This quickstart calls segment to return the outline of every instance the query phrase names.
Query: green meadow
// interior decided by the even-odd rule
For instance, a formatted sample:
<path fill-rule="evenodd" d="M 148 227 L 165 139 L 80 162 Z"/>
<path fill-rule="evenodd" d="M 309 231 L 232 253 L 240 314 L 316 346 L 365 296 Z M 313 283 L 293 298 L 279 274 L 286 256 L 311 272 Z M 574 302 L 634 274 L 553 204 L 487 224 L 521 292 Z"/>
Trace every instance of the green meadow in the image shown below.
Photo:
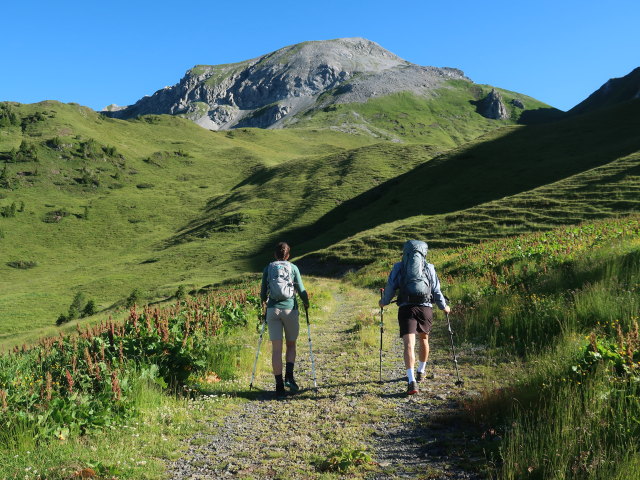
<path fill-rule="evenodd" d="M 0 303 L 0 335 L 5 339 L 14 334 L 52 324 L 59 313 L 65 312 L 77 291 L 96 300 L 100 310 L 118 305 L 135 288 L 140 289 L 145 299 L 161 299 L 173 295 L 178 285 L 201 286 L 247 271 L 245 246 L 236 245 L 225 235 L 199 242 L 182 244 L 173 240 L 194 219 L 198 218 L 207 203 L 226 194 L 256 171 L 305 157 L 312 159 L 372 143 L 371 138 L 331 132 L 249 131 L 209 132 L 183 119 L 167 117 L 151 117 L 129 122 L 105 118 L 84 107 L 47 102 L 37 105 L 13 106 L 12 110 L 30 123 L 0 128 L 0 154 L 3 158 L 5 188 L 0 189 L 0 208 L 10 210 L 15 205 L 13 214 L 0 217 L 2 299 Z M 35 158 L 20 155 L 20 145 L 24 142 L 33 150 Z M 232 230 L 238 226 L 233 219 L 222 219 L 222 228 Z M 27 262 L 33 268 L 12 268 L 9 262 Z"/>
<path fill-rule="evenodd" d="M 468 82 L 452 82 L 429 102 L 406 93 L 350 107 L 360 121 L 392 133 L 379 136 L 372 131 L 333 128 L 350 106 L 338 105 L 335 110 L 308 117 L 294 128 L 279 130 L 241 129 L 223 132 L 209 132 L 180 117 L 148 116 L 128 121 L 107 118 L 79 105 L 44 102 L 32 105 L 2 104 L 0 135 L 0 208 L 8 214 L 0 217 L 0 243 L 2 247 L 0 317 L 0 344 L 8 345 L 35 338 L 53 325 L 60 314 L 64 314 L 77 293 L 93 301 L 103 318 L 119 309 L 135 288 L 142 302 L 169 300 L 181 285 L 189 291 L 258 269 L 269 256 L 270 244 L 281 238 L 290 238 L 297 255 L 308 252 L 315 244 L 303 245 L 305 240 L 320 240 L 323 235 L 298 235 L 292 230 L 311 228 L 316 222 L 345 203 L 482 134 L 516 122 L 488 120 L 476 113 L 474 103 L 484 91 Z M 534 111 L 546 106 L 530 99 L 525 107 Z"/>
<path fill-rule="evenodd" d="M 405 93 L 359 105 L 338 105 L 284 130 L 241 129 L 224 132 L 209 132 L 184 119 L 153 115 L 127 121 L 106 118 L 82 106 L 49 102 L 33 105 L 9 105 L 16 121 L 0 128 L 0 154 L 4 160 L 0 207 L 15 211 L 0 219 L 3 297 L 0 301 L 0 338 L 8 345 L 39 334 L 33 330 L 50 327 L 78 293 L 93 300 L 104 316 L 118 309 L 135 288 L 143 301 L 170 299 L 181 284 L 189 291 L 261 268 L 274 241 L 284 238 L 293 243 L 295 256 L 311 254 L 308 264 L 312 268 L 319 260 L 350 265 L 368 263 L 396 247 L 408 236 L 424 237 L 435 246 L 461 246 L 500 236 L 548 228 L 637 210 L 637 116 L 638 102 L 631 102 L 603 111 L 544 124 L 515 125 L 513 121 L 490 121 L 475 113 L 473 88 L 466 82 L 454 82 L 429 104 Z M 370 132 L 346 133 L 330 126 L 351 107 L 350 113 L 397 134 L 392 142 Z M 435 118 L 449 127 L 427 134 Z M 532 113 L 545 108 L 540 103 L 531 103 Z"/>

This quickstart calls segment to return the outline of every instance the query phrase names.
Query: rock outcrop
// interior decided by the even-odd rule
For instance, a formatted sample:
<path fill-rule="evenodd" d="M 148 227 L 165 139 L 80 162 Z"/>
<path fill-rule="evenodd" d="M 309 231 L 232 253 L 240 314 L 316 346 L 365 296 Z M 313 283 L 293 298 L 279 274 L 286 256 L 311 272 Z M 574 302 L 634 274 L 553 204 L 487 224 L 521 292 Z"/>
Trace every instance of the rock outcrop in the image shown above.
<path fill-rule="evenodd" d="M 128 107 L 109 106 L 101 113 L 116 118 L 130 118 L 146 114 L 161 114 L 182 115 L 211 130 L 245 127 L 277 128 L 294 121 L 297 114 L 316 108 L 324 108 L 331 104 L 359 102 L 401 91 L 410 91 L 420 95 L 427 95 L 448 79 L 467 79 L 460 70 L 449 68 L 423 67 L 408 62 L 368 40 L 360 38 L 347 38 L 327 41 L 307 42 L 287 47 L 255 59 L 233 64 L 193 67 L 176 85 L 162 89 Z"/>
<path fill-rule="evenodd" d="M 480 114 L 489 119 L 502 120 L 509 118 L 509 113 L 505 105 L 499 92 L 495 88 L 480 102 L 478 110 Z"/>

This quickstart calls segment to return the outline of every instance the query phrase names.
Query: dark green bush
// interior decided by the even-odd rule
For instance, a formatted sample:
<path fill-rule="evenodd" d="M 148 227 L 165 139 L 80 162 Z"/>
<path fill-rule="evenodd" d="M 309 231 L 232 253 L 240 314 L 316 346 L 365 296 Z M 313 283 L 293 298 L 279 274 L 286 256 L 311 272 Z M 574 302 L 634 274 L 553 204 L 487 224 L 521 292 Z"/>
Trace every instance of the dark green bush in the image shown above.
<path fill-rule="evenodd" d="M 7 266 L 18 269 L 22 269 L 24 270 L 33 268 L 37 266 L 39 264 L 38 263 L 34 261 L 16 260 L 18 261 L 13 261 L 7 262 Z"/>

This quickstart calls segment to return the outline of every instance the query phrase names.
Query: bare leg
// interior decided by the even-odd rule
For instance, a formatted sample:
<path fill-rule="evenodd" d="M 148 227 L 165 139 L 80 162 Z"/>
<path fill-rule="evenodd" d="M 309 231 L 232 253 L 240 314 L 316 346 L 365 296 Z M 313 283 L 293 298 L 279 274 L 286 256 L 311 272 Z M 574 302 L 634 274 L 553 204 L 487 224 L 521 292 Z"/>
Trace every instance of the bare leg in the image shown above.
<path fill-rule="evenodd" d="M 282 354 L 283 340 L 272 340 L 272 366 L 274 375 L 282 375 Z"/>
<path fill-rule="evenodd" d="M 429 335 L 424 333 L 419 333 L 419 351 L 418 355 L 419 361 L 424 362 L 428 361 L 429 354 L 430 350 L 429 345 Z"/>
<path fill-rule="evenodd" d="M 415 362 L 415 355 L 414 351 L 415 347 L 415 334 L 411 333 L 403 335 L 404 351 L 404 360 L 406 369 L 413 369 Z"/>
<path fill-rule="evenodd" d="M 289 363 L 294 363 L 296 358 L 296 341 L 286 341 L 286 362 Z"/>

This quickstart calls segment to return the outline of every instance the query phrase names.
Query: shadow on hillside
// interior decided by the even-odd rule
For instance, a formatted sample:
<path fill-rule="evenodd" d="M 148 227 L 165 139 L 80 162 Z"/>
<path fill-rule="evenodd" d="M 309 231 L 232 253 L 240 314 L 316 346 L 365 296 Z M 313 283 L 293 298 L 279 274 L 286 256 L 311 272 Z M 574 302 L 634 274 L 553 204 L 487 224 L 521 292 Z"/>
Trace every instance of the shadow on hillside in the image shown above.
<path fill-rule="evenodd" d="M 493 141 L 473 145 L 455 155 L 444 155 L 422 164 L 409 172 L 394 178 L 345 202 L 328 212 L 311 225 L 278 233 L 262 244 L 258 251 L 271 252 L 274 241 L 285 240 L 294 246 L 296 256 L 327 247 L 361 232 L 383 224 L 419 215 L 448 214 L 539 187 L 605 164 L 640 150 L 640 138 L 637 134 L 640 123 L 640 102 L 632 102 L 618 107 L 548 124 L 523 127 Z M 267 254 L 253 258 L 255 268 L 261 268 L 272 255 Z"/>
<path fill-rule="evenodd" d="M 523 112 L 517 122 L 524 125 L 534 125 L 559 121 L 566 117 L 566 112 L 564 112 L 555 108 L 541 108 L 533 110 L 527 110 Z"/>
<path fill-rule="evenodd" d="M 250 228 L 249 224 L 256 220 L 251 213 L 255 207 L 259 211 L 264 210 L 263 200 L 270 199 L 273 211 L 266 214 L 270 217 L 270 227 L 275 231 L 281 231 L 294 219 L 302 217 L 322 199 L 322 188 L 317 184 L 325 178 L 323 171 L 331 177 L 336 177 L 336 182 L 328 188 L 334 192 L 339 191 L 349 196 L 348 188 L 343 183 L 344 178 L 353 173 L 355 164 L 386 158 L 394 158 L 396 164 L 403 163 L 407 168 L 401 168 L 402 173 L 419 163 L 422 158 L 431 158 L 436 151 L 434 147 L 419 145 L 374 144 L 360 147 L 344 152 L 336 152 L 317 158 L 303 158 L 287 162 L 282 165 L 254 168 L 246 178 L 231 188 L 227 193 L 209 198 L 200 215 L 178 229 L 175 234 L 164 242 L 164 248 L 200 238 L 209 238 L 211 234 L 226 233 L 237 233 Z M 402 160 L 408 156 L 418 161 L 408 162 Z M 297 192 L 295 197 L 291 198 L 291 189 Z M 280 207 L 285 213 L 278 215 Z M 288 190 L 283 196 L 281 190 Z M 360 170 L 364 176 L 367 171 Z"/>

